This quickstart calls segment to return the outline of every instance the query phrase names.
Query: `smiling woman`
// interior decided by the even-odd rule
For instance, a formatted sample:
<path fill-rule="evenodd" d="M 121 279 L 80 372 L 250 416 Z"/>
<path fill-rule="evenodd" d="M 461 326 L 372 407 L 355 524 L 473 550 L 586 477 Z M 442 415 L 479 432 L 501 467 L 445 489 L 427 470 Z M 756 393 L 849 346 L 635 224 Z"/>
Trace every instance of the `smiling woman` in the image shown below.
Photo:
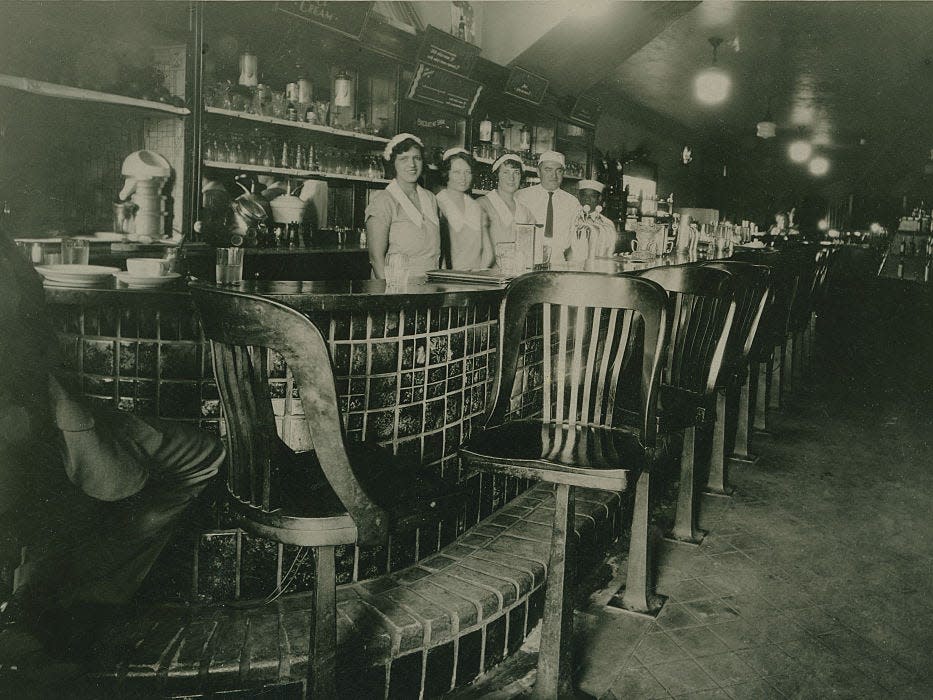
<path fill-rule="evenodd" d="M 408 274 L 420 275 L 438 267 L 440 248 L 439 222 L 434 195 L 418 185 L 423 166 L 423 141 L 412 134 L 402 133 L 390 140 L 384 149 L 383 157 L 395 172 L 395 177 L 384 191 L 374 196 L 365 213 L 368 246 L 373 278 L 385 279 L 385 261 L 388 254 L 399 253 Z"/>
<path fill-rule="evenodd" d="M 469 194 L 472 182 L 473 160 L 464 148 L 453 148 L 445 152 L 442 167 L 442 174 L 447 180 L 447 187 L 437 195 L 437 201 L 442 217 L 442 246 L 445 265 L 452 269 L 463 270 L 488 268 L 493 262 L 493 246 L 487 227 L 483 225 L 484 213 L 481 207 Z"/>

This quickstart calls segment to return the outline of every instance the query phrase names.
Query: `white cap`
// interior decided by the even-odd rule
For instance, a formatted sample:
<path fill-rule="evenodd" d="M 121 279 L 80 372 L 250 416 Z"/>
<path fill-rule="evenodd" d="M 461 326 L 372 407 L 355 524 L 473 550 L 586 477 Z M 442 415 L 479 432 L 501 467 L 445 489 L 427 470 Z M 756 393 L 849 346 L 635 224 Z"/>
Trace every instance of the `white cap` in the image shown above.
<path fill-rule="evenodd" d="M 389 161 L 391 158 L 391 154 L 394 147 L 406 139 L 410 139 L 417 143 L 421 148 L 424 145 L 421 139 L 410 133 L 400 133 L 393 137 L 386 145 L 383 152 L 383 156 L 384 160 Z"/>
<path fill-rule="evenodd" d="M 595 180 L 584 179 L 579 181 L 578 188 L 581 190 L 586 189 L 590 189 L 600 193 L 604 192 L 605 185 Z"/>
<path fill-rule="evenodd" d="M 561 167 L 565 167 L 565 158 L 562 153 L 550 150 L 542 153 L 539 157 L 538 161 L 539 165 L 547 161 L 557 162 Z"/>
<path fill-rule="evenodd" d="M 445 161 L 455 155 L 460 154 L 470 156 L 470 154 L 465 148 L 459 147 L 453 147 L 444 151 L 442 158 Z"/>
<path fill-rule="evenodd" d="M 523 168 L 523 162 L 519 156 L 511 153 L 508 153 L 501 156 L 492 163 L 491 169 L 494 173 L 501 165 L 507 161 L 515 162 L 521 171 Z"/>

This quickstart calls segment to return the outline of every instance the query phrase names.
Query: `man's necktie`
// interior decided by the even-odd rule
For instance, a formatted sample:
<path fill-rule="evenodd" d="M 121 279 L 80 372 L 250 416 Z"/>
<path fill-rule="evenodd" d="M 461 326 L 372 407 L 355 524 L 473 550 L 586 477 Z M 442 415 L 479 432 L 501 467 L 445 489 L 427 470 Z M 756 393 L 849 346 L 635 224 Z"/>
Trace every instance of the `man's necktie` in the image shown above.
<path fill-rule="evenodd" d="M 548 192 L 548 200 L 546 214 L 546 218 L 544 234 L 545 239 L 553 237 L 553 192 Z"/>

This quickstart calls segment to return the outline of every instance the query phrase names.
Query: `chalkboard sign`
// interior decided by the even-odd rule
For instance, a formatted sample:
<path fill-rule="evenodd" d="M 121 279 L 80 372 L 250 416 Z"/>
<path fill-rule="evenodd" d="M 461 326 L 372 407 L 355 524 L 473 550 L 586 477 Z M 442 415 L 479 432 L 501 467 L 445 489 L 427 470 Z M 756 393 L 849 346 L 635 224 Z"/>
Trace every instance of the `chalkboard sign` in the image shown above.
<path fill-rule="evenodd" d="M 482 90 L 482 85 L 470 79 L 424 63 L 419 63 L 408 92 L 407 96 L 411 99 L 427 104 L 446 108 L 467 116 L 471 113 Z"/>
<path fill-rule="evenodd" d="M 537 105 L 541 104 L 549 84 L 548 80 L 518 67 L 512 67 L 508 80 L 504 89 L 505 93 Z"/>
<path fill-rule="evenodd" d="M 469 76 L 480 50 L 480 48 L 432 26 L 428 26 L 425 32 L 418 55 L 418 60 L 423 63 L 431 65 L 465 76 Z"/>
<path fill-rule="evenodd" d="M 570 114 L 570 118 L 578 122 L 595 127 L 602 109 L 601 105 L 598 100 L 590 97 L 579 96 Z"/>
<path fill-rule="evenodd" d="M 342 2 L 323 0 L 312 0 L 290 1 L 278 0 L 277 9 L 282 12 L 328 28 L 355 39 L 360 38 L 374 2 Z"/>

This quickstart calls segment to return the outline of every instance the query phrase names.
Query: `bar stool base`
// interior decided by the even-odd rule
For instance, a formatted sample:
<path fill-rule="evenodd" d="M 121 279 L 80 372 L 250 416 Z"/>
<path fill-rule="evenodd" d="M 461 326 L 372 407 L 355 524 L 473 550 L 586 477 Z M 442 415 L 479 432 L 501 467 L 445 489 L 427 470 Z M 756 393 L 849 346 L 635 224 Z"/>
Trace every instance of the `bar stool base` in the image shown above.
<path fill-rule="evenodd" d="M 772 431 L 763 429 L 759 429 L 755 428 L 753 432 L 754 436 L 758 437 L 767 438 L 774 438 L 776 434 Z"/>
<path fill-rule="evenodd" d="M 702 492 L 704 495 L 721 498 L 732 498 L 735 492 L 735 488 L 731 486 L 727 486 L 725 489 L 721 490 L 716 489 L 704 488 Z"/>
<path fill-rule="evenodd" d="M 760 457 L 759 455 L 748 454 L 746 455 L 732 455 L 728 458 L 730 462 L 733 462 L 741 464 L 752 465 L 756 464 L 759 461 Z"/>
<path fill-rule="evenodd" d="M 667 600 L 667 596 L 655 594 L 650 595 L 648 599 L 649 607 L 648 611 L 643 611 L 635 610 L 625 606 L 623 599 L 624 597 L 624 586 L 614 594 L 605 607 L 613 610 L 622 612 L 644 618 L 653 619 L 657 617 Z"/>
<path fill-rule="evenodd" d="M 664 540 L 671 543 L 692 546 L 698 546 L 701 544 L 708 532 L 704 530 L 696 529 L 692 537 L 678 537 L 672 532 L 667 533 L 663 537 Z"/>

